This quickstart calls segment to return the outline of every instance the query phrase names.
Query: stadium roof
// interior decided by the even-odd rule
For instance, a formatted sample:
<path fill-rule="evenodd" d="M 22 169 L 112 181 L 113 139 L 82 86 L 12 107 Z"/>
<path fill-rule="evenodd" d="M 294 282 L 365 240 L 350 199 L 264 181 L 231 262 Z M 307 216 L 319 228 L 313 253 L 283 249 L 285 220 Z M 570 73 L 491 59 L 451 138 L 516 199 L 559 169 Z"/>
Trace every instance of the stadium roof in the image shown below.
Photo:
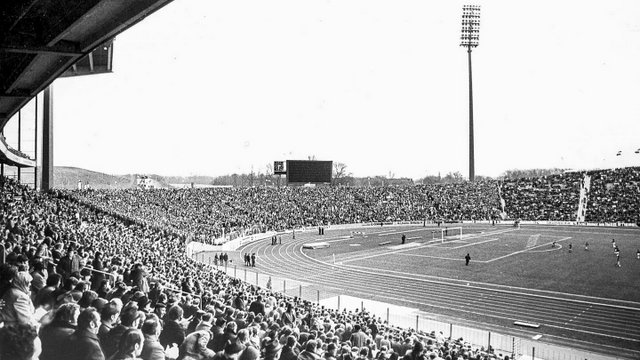
<path fill-rule="evenodd" d="M 68 75 L 78 74 L 78 66 L 73 70 L 73 65 L 97 48 L 108 53 L 102 58 L 108 67 L 105 71 L 110 71 L 112 40 L 118 34 L 173 0 L 128 0 L 124 1 L 104 0 L 16 0 L 0 2 L 0 129 L 2 129 L 11 117 L 31 99 L 69 69 Z M 93 60 L 90 55 L 86 61 L 90 63 L 89 71 L 82 71 L 87 66 L 80 66 L 80 74 L 92 72 Z"/>

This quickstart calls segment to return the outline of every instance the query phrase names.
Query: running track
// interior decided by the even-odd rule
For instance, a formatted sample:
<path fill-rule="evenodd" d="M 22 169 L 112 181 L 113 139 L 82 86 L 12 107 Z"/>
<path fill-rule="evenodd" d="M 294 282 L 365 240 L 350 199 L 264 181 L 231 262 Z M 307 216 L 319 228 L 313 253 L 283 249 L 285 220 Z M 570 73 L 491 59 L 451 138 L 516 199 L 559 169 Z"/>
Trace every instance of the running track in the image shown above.
<path fill-rule="evenodd" d="M 501 329 L 510 328 L 514 334 L 543 334 L 557 343 L 589 349 L 607 350 L 640 359 L 640 303 L 620 301 L 562 293 L 538 291 L 484 283 L 469 283 L 456 280 L 423 275 L 388 272 L 381 274 L 369 268 L 348 264 L 332 264 L 311 258 L 302 251 L 302 244 L 311 241 L 304 235 L 295 240 L 287 235 L 282 245 L 271 246 L 268 239 L 246 245 L 240 252 L 257 253 L 259 271 L 270 275 L 305 282 L 325 291 L 401 305 L 407 305 L 432 313 L 443 314 L 462 323 L 471 318 L 489 327 L 494 326 Z M 517 320 L 541 324 L 543 328 L 530 332 L 515 329 L 512 323 Z M 586 338 L 590 341 L 580 341 Z"/>

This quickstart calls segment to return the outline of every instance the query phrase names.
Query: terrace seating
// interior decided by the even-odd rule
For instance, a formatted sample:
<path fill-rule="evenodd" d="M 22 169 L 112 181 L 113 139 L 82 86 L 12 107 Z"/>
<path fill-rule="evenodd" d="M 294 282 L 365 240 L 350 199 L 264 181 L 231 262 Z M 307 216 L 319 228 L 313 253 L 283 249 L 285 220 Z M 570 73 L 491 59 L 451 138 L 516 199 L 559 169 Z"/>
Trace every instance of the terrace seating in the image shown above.
<path fill-rule="evenodd" d="M 27 312 L 29 320 L 10 324 L 4 312 L 0 312 L 0 320 L 7 325 L 0 333 L 0 341 L 10 334 L 33 334 L 13 330 L 23 326 L 35 326 L 48 341 L 53 332 L 58 333 L 62 344 L 76 344 L 91 320 L 102 314 L 103 324 L 94 347 L 65 346 L 69 358 L 76 356 L 98 358 L 113 353 L 117 343 L 126 341 L 140 327 L 150 346 L 158 341 L 157 323 L 165 322 L 159 339 L 179 339 L 180 350 L 169 350 L 166 355 L 179 354 L 179 358 L 211 358 L 214 353 L 211 348 L 219 351 L 218 356 L 271 359 L 286 344 L 289 356 L 304 357 L 305 351 L 329 358 L 353 356 L 353 330 L 355 323 L 362 328 L 356 353 L 366 348 L 371 357 L 382 358 L 403 356 L 406 343 L 427 349 L 432 355 L 457 357 L 466 354 L 482 359 L 496 358 L 488 349 L 472 347 L 462 341 L 390 327 L 366 312 L 346 313 L 327 310 L 309 302 L 254 287 L 199 264 L 183 255 L 184 239 L 173 233 L 153 228 L 102 212 L 67 199 L 65 193 L 42 194 L 34 192 L 8 179 L 1 178 L 0 183 L 4 200 L 0 206 L 1 242 L 8 252 L 5 263 L 0 267 L 0 297 L 15 291 L 30 292 L 9 283 L 11 279 L 40 278 L 47 284 L 32 296 L 36 310 Z M 245 309 L 262 308 L 253 304 L 263 299 L 264 314 L 247 313 Z M 51 353 L 53 347 L 61 344 L 44 341 L 43 352 Z M 206 337 L 209 349 L 200 346 L 202 337 Z M 56 274 L 69 263 L 71 271 Z M 232 340 L 220 348 L 217 344 L 226 338 Z M 107 270 L 92 275 L 88 268 Z M 14 309 L 14 303 L 6 302 L 4 309 Z M 53 327 L 70 329 L 66 335 Z M 120 318 L 120 325 L 114 325 L 113 316 Z M 198 297 L 200 312 L 192 301 Z"/>
<path fill-rule="evenodd" d="M 99 191 L 37 193 L 7 178 L 0 178 L 0 243 L 4 247 L 6 262 L 0 266 L 0 296 L 6 301 L 0 312 L 0 320 L 5 326 L 0 332 L 0 343 L 11 337 L 34 334 L 20 330 L 21 326 L 38 328 L 44 338 L 66 326 L 73 335 L 61 335 L 64 342 L 75 343 L 88 323 L 100 313 L 104 314 L 98 345 L 92 347 L 92 354 L 110 354 L 140 327 L 151 345 L 158 341 L 157 323 L 164 322 L 161 340 L 172 339 L 181 348 L 168 351 L 166 355 L 183 358 L 211 358 L 216 350 L 217 358 L 239 356 L 245 359 L 273 359 L 280 350 L 290 358 L 348 358 L 360 355 L 373 359 L 404 356 L 413 349 L 434 357 L 493 359 L 497 356 L 491 351 L 437 335 L 390 327 L 367 312 L 347 313 L 324 309 L 315 304 L 241 282 L 183 255 L 185 244 L 193 234 L 214 236 L 222 232 L 258 224 L 272 230 L 327 223 L 445 218 L 450 219 L 490 219 L 499 213 L 498 182 L 487 182 L 405 187 L 304 189 L 300 188 L 269 189 L 265 188 L 199 190 Z M 571 173 L 547 178 L 504 181 L 500 191 L 509 213 L 524 219 L 547 219 L 572 220 L 582 174 Z M 640 172 L 637 168 L 593 172 L 587 217 L 593 221 L 627 221 L 638 218 L 638 187 Z M 352 338 L 356 323 L 362 328 L 362 334 Z M 51 342 L 44 341 L 43 350 L 51 352 Z M 114 326 L 113 317 L 120 317 L 120 325 Z M 207 348 L 200 346 L 202 338 L 206 338 Z M 261 309 L 258 315 L 245 309 Z M 360 346 L 353 350 L 355 340 Z"/>

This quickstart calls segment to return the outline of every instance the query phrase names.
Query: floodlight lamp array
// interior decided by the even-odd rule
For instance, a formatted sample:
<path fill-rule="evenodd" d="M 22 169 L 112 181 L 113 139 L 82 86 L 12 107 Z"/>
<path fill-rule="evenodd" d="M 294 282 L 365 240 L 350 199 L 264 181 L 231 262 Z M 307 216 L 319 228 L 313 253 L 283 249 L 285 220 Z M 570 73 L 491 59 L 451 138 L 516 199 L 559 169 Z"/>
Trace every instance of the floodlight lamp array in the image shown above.
<path fill-rule="evenodd" d="M 480 14 L 480 5 L 464 5 L 463 7 L 461 35 L 461 41 L 460 46 L 468 47 L 469 48 L 478 46 L 479 40 Z"/>

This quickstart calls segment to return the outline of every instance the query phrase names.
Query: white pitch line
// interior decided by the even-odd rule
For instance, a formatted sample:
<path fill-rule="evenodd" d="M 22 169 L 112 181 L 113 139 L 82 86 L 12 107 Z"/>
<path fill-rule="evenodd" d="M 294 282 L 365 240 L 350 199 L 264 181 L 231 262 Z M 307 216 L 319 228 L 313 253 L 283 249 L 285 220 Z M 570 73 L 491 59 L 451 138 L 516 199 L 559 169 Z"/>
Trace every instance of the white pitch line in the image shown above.
<path fill-rule="evenodd" d="M 420 239 L 423 237 L 418 236 L 416 237 L 411 237 L 407 238 L 407 240 L 411 240 Z"/>
<path fill-rule="evenodd" d="M 511 253 L 500 257 L 494 258 L 490 260 L 485 261 L 485 263 L 490 263 L 494 261 L 500 260 L 504 258 L 508 257 L 522 253 L 541 247 L 550 245 L 553 242 L 548 242 L 550 243 L 547 243 L 536 246 L 522 250 Z M 557 242 L 571 239 L 573 237 L 566 237 L 559 240 L 557 240 Z"/>
<path fill-rule="evenodd" d="M 516 295 L 524 295 L 541 298 L 593 305 L 597 305 L 612 308 L 618 308 L 637 311 L 640 310 L 640 302 L 636 302 L 624 300 L 620 300 L 597 297 L 546 290 L 530 289 L 506 285 L 495 284 L 473 281 L 469 281 L 472 285 L 467 287 L 462 280 L 428 275 L 412 274 L 386 269 L 384 271 L 387 276 L 405 280 L 450 285 L 459 287 L 476 288 L 482 290 L 487 290 Z M 357 270 L 363 273 L 379 275 L 379 273 L 372 271 L 370 267 L 346 264 L 345 267 Z M 620 303 L 630 304 L 636 306 L 628 306 L 603 302 L 606 301 L 614 301 Z M 317 262 L 329 265 L 331 264 L 311 258 L 304 254 L 308 258 Z"/>
<path fill-rule="evenodd" d="M 424 247 L 424 245 L 421 245 L 417 246 L 413 246 L 396 250 L 387 252 L 383 252 L 374 254 L 367 256 L 351 258 L 352 259 L 341 260 L 343 263 L 348 262 L 362 260 L 376 257 L 388 255 L 398 253 L 405 251 L 408 251 Z"/>
<path fill-rule="evenodd" d="M 397 231 L 385 233 L 381 233 L 377 235 L 379 236 L 384 236 L 388 235 L 401 234 L 405 233 L 421 231 L 425 231 L 425 230 L 421 228 L 419 229 L 403 231 Z"/>
<path fill-rule="evenodd" d="M 489 239 L 484 241 L 471 243 L 464 245 L 459 246 L 451 248 L 452 249 L 458 249 L 470 246 L 481 244 L 494 241 L 500 240 L 499 238 L 495 238 L 493 239 Z"/>
<path fill-rule="evenodd" d="M 420 257 L 437 259 L 448 260 L 460 261 L 464 261 L 464 259 L 455 258 L 451 258 L 434 256 L 417 254 L 408 253 L 404 253 L 402 254 L 398 254 L 400 255 L 409 256 Z"/>

